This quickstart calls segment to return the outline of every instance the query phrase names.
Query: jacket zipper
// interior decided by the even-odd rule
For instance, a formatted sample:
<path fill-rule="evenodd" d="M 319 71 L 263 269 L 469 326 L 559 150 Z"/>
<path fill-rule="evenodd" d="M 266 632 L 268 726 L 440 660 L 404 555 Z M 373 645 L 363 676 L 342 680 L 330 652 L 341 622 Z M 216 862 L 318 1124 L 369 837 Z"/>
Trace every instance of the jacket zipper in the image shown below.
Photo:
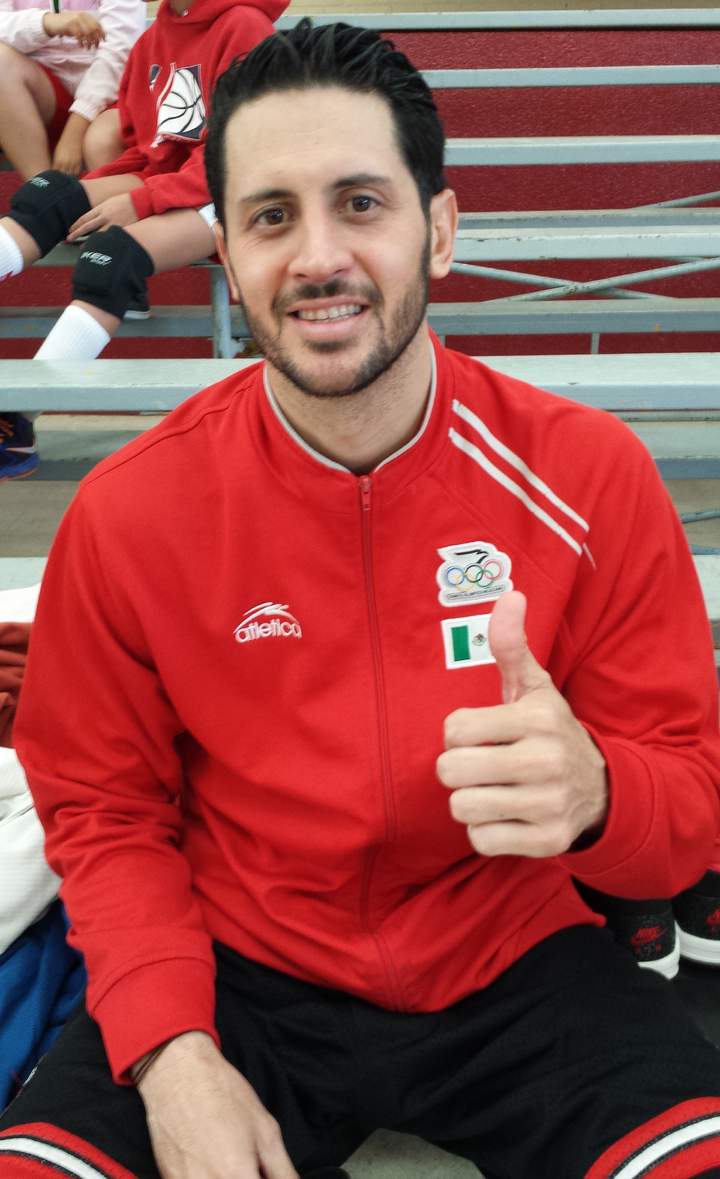
<path fill-rule="evenodd" d="M 363 566 L 376 694 L 379 750 L 384 803 L 386 840 L 394 840 L 397 830 L 397 813 L 393 794 L 385 690 L 373 571 L 371 535 L 372 485 L 371 476 L 361 476 L 359 480 Z M 370 893 L 374 867 L 379 847 L 370 848 L 366 858 L 361 890 L 361 919 L 363 927 L 374 939 L 385 967 L 392 1007 L 397 1010 L 406 1010 L 407 1004 L 403 1001 L 401 988 L 389 950 L 383 937 L 371 929 L 370 910 Z"/>

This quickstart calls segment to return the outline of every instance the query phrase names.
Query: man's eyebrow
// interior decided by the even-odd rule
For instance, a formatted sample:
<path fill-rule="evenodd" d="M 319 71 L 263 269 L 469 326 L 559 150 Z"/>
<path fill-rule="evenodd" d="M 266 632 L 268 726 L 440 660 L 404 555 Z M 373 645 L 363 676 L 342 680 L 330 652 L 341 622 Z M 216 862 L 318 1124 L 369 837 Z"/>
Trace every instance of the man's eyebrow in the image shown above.
<path fill-rule="evenodd" d="M 331 185 L 331 188 L 336 191 L 348 188 L 371 186 L 379 187 L 392 185 L 392 178 L 388 176 L 377 174 L 363 172 L 340 178 Z"/>
<path fill-rule="evenodd" d="M 387 187 L 393 184 L 391 177 L 379 174 L 363 172 L 339 178 L 327 187 L 332 191 L 341 191 L 345 189 L 370 186 L 381 187 Z M 250 206 L 274 200 L 283 200 L 291 197 L 295 194 L 290 189 L 273 187 L 257 190 L 240 198 L 238 204 L 242 206 Z"/>
<path fill-rule="evenodd" d="M 275 188 L 267 188 L 258 190 L 238 199 L 238 204 L 243 205 L 252 205 L 264 202 L 270 200 L 275 200 L 286 199 L 292 195 L 291 191 L 287 189 Z"/>

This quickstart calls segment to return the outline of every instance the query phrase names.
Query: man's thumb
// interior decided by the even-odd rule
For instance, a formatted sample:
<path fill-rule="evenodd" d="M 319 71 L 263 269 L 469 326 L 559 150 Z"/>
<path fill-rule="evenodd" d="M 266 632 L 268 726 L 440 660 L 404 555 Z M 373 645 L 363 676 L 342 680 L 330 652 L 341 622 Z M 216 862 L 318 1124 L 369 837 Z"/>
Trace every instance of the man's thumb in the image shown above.
<path fill-rule="evenodd" d="M 501 676 L 503 703 L 512 703 L 545 682 L 546 674 L 537 662 L 529 649 L 525 632 L 525 621 L 527 602 L 524 594 L 517 591 L 503 593 L 495 603 L 489 627 L 489 644 Z"/>

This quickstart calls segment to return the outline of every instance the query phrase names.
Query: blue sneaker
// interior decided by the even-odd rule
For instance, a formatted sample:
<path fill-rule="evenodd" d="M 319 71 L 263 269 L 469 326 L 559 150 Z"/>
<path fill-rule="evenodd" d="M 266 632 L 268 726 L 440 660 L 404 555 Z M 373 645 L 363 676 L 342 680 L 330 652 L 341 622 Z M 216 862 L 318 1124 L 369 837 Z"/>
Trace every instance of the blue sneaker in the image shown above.
<path fill-rule="evenodd" d="M 33 423 L 21 413 L 0 413 L 0 481 L 23 478 L 32 475 L 38 467 L 38 457 L 35 441 L 35 433 Z"/>

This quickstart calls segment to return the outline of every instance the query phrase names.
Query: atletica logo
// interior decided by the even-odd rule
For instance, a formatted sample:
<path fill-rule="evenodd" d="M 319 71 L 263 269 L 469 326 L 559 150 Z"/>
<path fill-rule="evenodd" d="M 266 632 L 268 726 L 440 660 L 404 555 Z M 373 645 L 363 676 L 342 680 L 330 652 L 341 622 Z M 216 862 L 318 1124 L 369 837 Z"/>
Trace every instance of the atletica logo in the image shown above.
<path fill-rule="evenodd" d="M 248 610 L 234 632 L 235 641 L 245 643 L 260 639 L 280 637 L 301 639 L 302 631 L 300 624 L 288 610 L 286 604 L 264 602 Z"/>

